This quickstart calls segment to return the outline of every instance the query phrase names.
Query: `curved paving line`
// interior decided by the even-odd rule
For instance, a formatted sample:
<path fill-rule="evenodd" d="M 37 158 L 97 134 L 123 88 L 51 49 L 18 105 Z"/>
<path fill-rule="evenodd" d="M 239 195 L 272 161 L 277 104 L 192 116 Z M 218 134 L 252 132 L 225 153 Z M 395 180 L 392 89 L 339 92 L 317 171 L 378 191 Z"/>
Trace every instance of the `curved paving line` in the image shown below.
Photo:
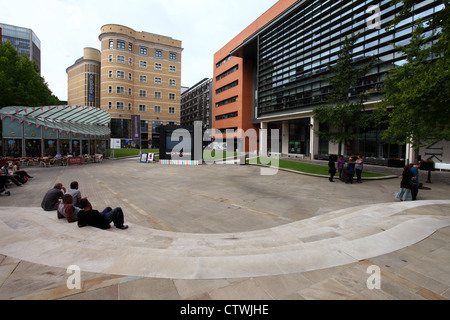
<path fill-rule="evenodd" d="M 264 276 L 303 272 L 348 264 L 392 252 L 414 244 L 426 238 L 439 229 L 450 225 L 450 216 L 398 215 L 407 209 L 435 205 L 450 205 L 450 200 L 391 203 L 364 206 L 342 210 L 268 229 L 249 232 L 218 234 L 200 234 L 176 233 L 133 225 L 126 231 L 113 229 L 105 231 L 93 228 L 79 228 L 62 220 L 57 220 L 54 213 L 45 212 L 38 208 L 0 208 L 0 254 L 39 264 L 65 268 L 71 265 L 77 265 L 84 271 L 120 275 L 177 279 L 214 279 Z"/>

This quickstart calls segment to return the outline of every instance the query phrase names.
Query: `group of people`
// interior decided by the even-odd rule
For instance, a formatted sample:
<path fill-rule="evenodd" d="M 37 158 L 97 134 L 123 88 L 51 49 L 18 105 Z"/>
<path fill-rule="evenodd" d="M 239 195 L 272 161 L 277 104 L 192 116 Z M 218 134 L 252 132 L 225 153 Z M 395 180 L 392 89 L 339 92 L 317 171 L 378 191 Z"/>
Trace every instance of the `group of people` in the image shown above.
<path fill-rule="evenodd" d="M 114 209 L 110 207 L 105 208 L 102 212 L 94 209 L 89 201 L 86 197 L 82 197 L 77 180 L 70 183 L 70 189 L 68 190 L 64 187 L 62 183 L 58 183 L 46 193 L 42 201 L 41 206 L 45 211 L 57 211 L 57 215 L 58 219 L 65 219 L 70 223 L 77 222 L 78 227 L 92 226 L 102 229 L 109 229 L 112 221 L 117 229 L 127 229 L 129 226 L 124 224 L 124 215 L 122 209 L 118 207 Z"/>
<path fill-rule="evenodd" d="M 362 183 L 363 162 L 363 158 L 360 154 L 355 158 L 351 157 L 349 159 L 347 163 L 342 155 L 337 159 L 337 169 L 334 160 L 331 156 L 328 164 L 330 176 L 329 179 L 330 182 L 334 182 L 334 177 L 338 171 L 340 180 L 348 184 L 353 184 L 355 173 L 356 175 L 356 183 Z"/>
<path fill-rule="evenodd" d="M 419 174 L 420 162 L 415 163 L 406 165 L 403 170 L 401 178 L 400 188 L 398 192 L 394 194 L 394 197 L 403 201 L 412 201 L 417 200 L 417 196 L 419 191 Z"/>
<path fill-rule="evenodd" d="M 16 186 L 20 186 L 28 182 L 29 179 L 34 178 L 28 174 L 25 170 L 21 170 L 19 160 L 14 162 L 8 162 L 3 166 L 1 167 L 0 186 L 0 193 L 8 196 L 12 195 L 9 190 L 6 190 L 10 185 L 15 184 Z"/>

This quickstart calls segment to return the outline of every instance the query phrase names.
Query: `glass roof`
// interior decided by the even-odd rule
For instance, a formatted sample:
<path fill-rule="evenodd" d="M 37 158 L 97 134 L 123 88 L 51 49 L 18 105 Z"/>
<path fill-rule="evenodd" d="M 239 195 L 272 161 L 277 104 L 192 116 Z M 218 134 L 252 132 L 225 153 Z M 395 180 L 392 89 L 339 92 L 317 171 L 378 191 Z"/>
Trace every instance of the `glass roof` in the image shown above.
<path fill-rule="evenodd" d="M 73 106 L 64 105 L 60 106 L 28 107 L 17 106 L 7 107 L 0 109 L 0 115 L 2 115 L 2 120 L 5 116 L 42 126 L 53 128 L 64 131 L 69 131 L 74 133 L 94 135 L 110 135 L 111 132 L 108 125 L 110 123 L 111 117 L 109 113 L 103 110 L 94 107 L 82 106 Z"/>

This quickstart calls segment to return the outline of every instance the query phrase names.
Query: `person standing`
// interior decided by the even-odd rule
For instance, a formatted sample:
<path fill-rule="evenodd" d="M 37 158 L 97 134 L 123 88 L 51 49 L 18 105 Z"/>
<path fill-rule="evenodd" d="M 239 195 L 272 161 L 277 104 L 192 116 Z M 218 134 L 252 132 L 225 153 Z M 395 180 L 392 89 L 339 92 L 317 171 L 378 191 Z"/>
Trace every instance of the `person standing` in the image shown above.
<path fill-rule="evenodd" d="M 339 179 L 342 180 L 343 178 L 342 176 L 344 167 L 345 165 L 345 161 L 343 156 L 341 155 L 340 155 L 337 161 L 337 168 L 339 175 Z"/>
<path fill-rule="evenodd" d="M 411 185 L 411 189 L 412 201 L 417 200 L 417 197 L 419 189 L 419 172 L 420 164 L 421 163 L 417 162 L 410 168 L 413 177 L 412 180 L 413 178 Z"/>
<path fill-rule="evenodd" d="M 412 164 L 409 164 L 405 166 L 402 174 L 402 178 L 400 187 L 399 191 L 395 194 L 394 193 L 394 197 L 399 199 L 402 201 L 411 201 L 412 199 L 411 188 L 413 177 L 411 170 Z"/>
<path fill-rule="evenodd" d="M 362 183 L 362 179 L 363 163 L 363 159 L 361 155 L 358 155 L 355 164 L 355 168 L 357 179 L 357 183 Z"/>
<path fill-rule="evenodd" d="M 353 182 L 355 171 L 355 163 L 353 158 L 351 156 L 348 161 L 346 171 L 348 178 L 347 184 L 353 184 Z"/>
<path fill-rule="evenodd" d="M 330 182 L 334 182 L 333 180 L 336 173 L 336 167 L 334 162 L 334 158 L 331 156 L 330 156 L 328 165 L 329 167 L 329 173 L 330 175 L 329 180 Z"/>

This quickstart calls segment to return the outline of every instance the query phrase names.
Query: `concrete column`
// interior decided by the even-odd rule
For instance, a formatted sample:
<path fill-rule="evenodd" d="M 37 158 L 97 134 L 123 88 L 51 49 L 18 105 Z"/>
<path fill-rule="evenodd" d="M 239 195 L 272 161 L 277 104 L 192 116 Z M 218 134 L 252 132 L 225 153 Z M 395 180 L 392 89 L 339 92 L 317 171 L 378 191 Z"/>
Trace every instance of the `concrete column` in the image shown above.
<path fill-rule="evenodd" d="M 282 154 L 287 155 L 289 152 L 289 121 L 283 121 L 282 124 L 282 132 L 280 133 L 282 136 Z"/>
<path fill-rule="evenodd" d="M 267 149 L 268 133 L 267 131 L 268 127 L 268 123 L 264 122 L 261 122 L 260 125 L 259 135 L 260 137 L 260 156 L 267 156 L 268 154 Z"/>
<path fill-rule="evenodd" d="M 314 132 L 314 130 L 319 130 L 319 122 L 317 121 L 312 117 L 310 119 L 310 159 L 313 160 L 314 160 L 314 155 L 318 153 L 319 145 L 319 139 Z"/>

